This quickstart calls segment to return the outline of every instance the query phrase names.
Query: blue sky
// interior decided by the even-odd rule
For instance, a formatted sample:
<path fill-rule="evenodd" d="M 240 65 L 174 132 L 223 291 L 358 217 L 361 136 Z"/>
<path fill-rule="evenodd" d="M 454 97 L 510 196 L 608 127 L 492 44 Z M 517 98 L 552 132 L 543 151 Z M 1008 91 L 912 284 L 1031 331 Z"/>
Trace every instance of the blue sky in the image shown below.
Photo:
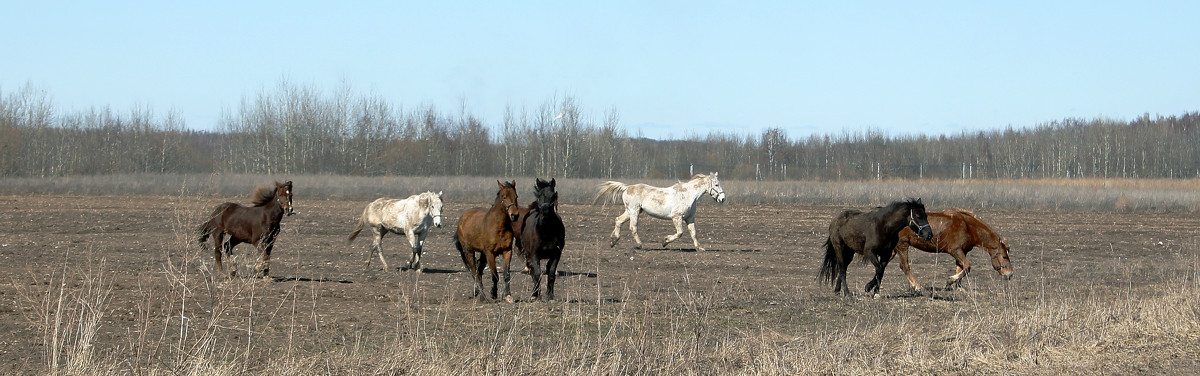
<path fill-rule="evenodd" d="M 461 106 L 492 127 L 500 123 L 506 106 L 535 108 L 556 97 L 573 96 L 591 121 L 600 122 L 606 110 L 615 109 L 628 132 L 662 139 L 712 132 L 758 133 L 769 127 L 785 128 L 792 138 L 873 128 L 892 134 L 954 134 L 960 130 L 1018 128 L 1069 117 L 1131 119 L 1144 113 L 1171 115 L 1200 110 L 1200 2 L 895 2 L 706 2 L 574 1 L 552 2 L 303 2 L 146 2 L 4 1 L 0 8 L 0 92 L 11 93 L 28 83 L 47 92 L 60 112 L 108 106 L 120 112 L 142 105 L 161 115 L 176 110 L 192 129 L 214 129 L 223 111 L 236 111 L 242 99 L 273 90 L 282 80 L 331 92 L 348 83 L 354 93 L 376 95 L 406 109 L 432 104 L 445 113 L 456 113 Z"/>

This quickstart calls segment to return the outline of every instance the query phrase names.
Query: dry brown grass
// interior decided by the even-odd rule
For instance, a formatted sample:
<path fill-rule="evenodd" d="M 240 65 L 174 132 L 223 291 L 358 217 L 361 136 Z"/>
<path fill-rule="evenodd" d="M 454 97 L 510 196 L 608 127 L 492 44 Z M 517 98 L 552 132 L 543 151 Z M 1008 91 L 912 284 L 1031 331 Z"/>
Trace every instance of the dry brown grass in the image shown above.
<path fill-rule="evenodd" d="M 940 207 L 991 208 L 1079 209 L 1106 211 L 1200 211 L 1200 179 L 1005 179 L 1001 180 L 929 180 L 748 182 L 744 181 L 722 181 L 731 201 L 742 204 L 763 204 L 880 205 L 908 197 L 916 197 Z M 441 190 L 458 201 L 479 201 L 489 199 L 495 194 L 488 182 L 517 179 L 519 194 L 525 195 L 534 177 L 361 177 L 317 175 L 279 176 L 229 174 L 153 175 L 107 175 L 49 178 L 0 178 L 0 194 L 150 195 L 189 194 L 227 197 L 249 194 L 254 185 L 291 179 L 296 182 L 297 199 L 336 199 L 367 200 L 387 196 L 405 196 L 427 190 Z M 560 201 L 565 203 L 590 204 L 601 179 L 559 179 Z M 621 180 L 628 183 L 645 183 L 658 186 L 670 186 L 675 180 Z"/>

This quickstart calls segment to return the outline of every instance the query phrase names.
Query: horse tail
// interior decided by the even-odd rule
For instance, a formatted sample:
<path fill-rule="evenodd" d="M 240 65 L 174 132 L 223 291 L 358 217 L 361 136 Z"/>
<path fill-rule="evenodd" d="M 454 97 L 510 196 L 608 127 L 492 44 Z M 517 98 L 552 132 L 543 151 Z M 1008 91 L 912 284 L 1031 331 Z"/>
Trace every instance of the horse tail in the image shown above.
<path fill-rule="evenodd" d="M 627 185 L 616 181 L 608 181 L 601 184 L 600 189 L 594 199 L 593 204 L 599 203 L 603 199 L 607 198 L 608 201 L 616 203 L 618 200 L 628 187 Z"/>
<path fill-rule="evenodd" d="M 819 274 L 819 279 L 826 281 L 832 285 L 835 283 L 837 278 L 841 273 L 843 267 L 838 253 L 833 246 L 831 240 L 827 238 L 824 244 L 825 249 L 825 253 L 822 265 Z"/>
<path fill-rule="evenodd" d="M 363 212 L 355 228 L 351 233 L 348 238 L 347 242 L 350 243 L 357 237 L 364 227 L 367 221 L 368 213 L 370 209 L 370 204 Z"/>
<path fill-rule="evenodd" d="M 201 244 L 205 244 L 214 231 L 216 231 L 219 226 L 219 221 L 223 212 L 233 204 L 231 203 L 224 203 L 217 206 L 211 213 L 208 218 L 198 229 L 199 236 L 197 241 Z"/>

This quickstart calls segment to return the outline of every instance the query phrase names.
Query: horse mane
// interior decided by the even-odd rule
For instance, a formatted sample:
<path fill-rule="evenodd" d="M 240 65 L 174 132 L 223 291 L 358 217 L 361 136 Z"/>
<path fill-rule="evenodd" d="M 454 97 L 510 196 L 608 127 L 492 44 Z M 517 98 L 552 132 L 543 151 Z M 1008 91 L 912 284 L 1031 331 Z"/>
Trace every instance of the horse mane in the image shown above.
<path fill-rule="evenodd" d="M 252 203 L 254 207 L 262 206 L 270 202 L 275 199 L 276 194 L 275 190 L 269 187 L 260 185 L 256 187 L 252 195 Z"/>

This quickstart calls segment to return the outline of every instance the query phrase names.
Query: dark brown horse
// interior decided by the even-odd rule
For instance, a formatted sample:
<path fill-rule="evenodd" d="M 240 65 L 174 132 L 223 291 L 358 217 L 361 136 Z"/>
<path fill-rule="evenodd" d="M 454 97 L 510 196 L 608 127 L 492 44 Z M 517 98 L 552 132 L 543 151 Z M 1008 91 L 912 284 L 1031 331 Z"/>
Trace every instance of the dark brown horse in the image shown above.
<path fill-rule="evenodd" d="M 232 256 L 232 250 L 237 244 L 248 243 L 256 247 L 261 255 L 256 268 L 261 277 L 267 277 L 269 273 L 269 261 L 274 242 L 280 230 L 280 222 L 283 216 L 295 214 L 292 206 L 293 190 L 292 181 L 281 184 L 276 181 L 274 189 L 266 186 L 257 186 L 253 194 L 252 207 L 247 207 L 234 203 L 227 202 L 217 206 L 207 220 L 199 229 L 198 243 L 205 244 L 210 235 L 214 237 L 214 256 L 219 270 L 223 275 L 225 271 L 222 260 L 222 254 Z M 235 275 L 237 270 L 230 270 L 229 275 Z M 226 235 L 230 236 L 226 242 Z"/>
<path fill-rule="evenodd" d="M 511 247 L 514 239 L 512 225 L 518 214 L 517 195 L 514 182 L 497 182 L 499 190 L 491 208 L 477 207 L 468 209 L 463 212 L 459 220 L 455 237 L 455 244 L 466 267 L 474 275 L 475 283 L 474 296 L 480 297 L 483 290 L 482 276 L 485 259 L 492 272 L 493 284 L 490 299 L 497 300 L 498 273 L 496 267 L 496 256 L 502 257 L 504 262 L 504 295 L 507 300 L 512 301 L 509 284 L 510 276 Z"/>
<path fill-rule="evenodd" d="M 990 253 L 992 266 L 1005 279 L 1010 279 L 1014 271 L 1009 256 L 1009 249 L 1006 240 L 1002 238 L 987 224 L 978 218 L 973 212 L 964 209 L 952 208 L 943 211 L 928 214 L 928 221 L 935 235 L 931 241 L 923 240 L 910 230 L 902 230 L 893 257 L 900 256 L 900 265 L 914 290 L 920 293 L 921 287 L 914 277 L 910 270 L 908 252 L 910 246 L 931 253 L 948 253 L 956 260 L 956 273 L 947 279 L 946 288 L 953 286 L 961 288 L 961 280 L 970 272 L 970 265 L 965 255 L 976 246 L 986 249 Z"/>
<path fill-rule="evenodd" d="M 855 253 L 861 254 L 863 258 L 875 266 L 875 276 L 865 287 L 865 291 L 872 292 L 874 297 L 879 297 L 879 289 L 884 271 L 898 241 L 900 231 L 907 227 L 926 239 L 932 238 L 932 233 L 926 218 L 925 208 L 920 199 L 897 202 L 865 212 L 857 210 L 844 210 L 834 218 L 829 227 L 829 234 L 824 245 L 826 251 L 819 277 L 830 282 L 834 287 L 834 293 L 849 294 L 849 287 L 846 281 L 847 268 Z"/>
<path fill-rule="evenodd" d="M 527 208 L 523 208 L 514 228 L 519 229 L 517 243 L 521 255 L 525 260 L 527 268 L 533 280 L 533 288 L 532 299 L 540 299 L 541 267 L 541 261 L 546 260 L 547 290 L 547 300 L 554 300 L 554 285 L 557 274 L 557 266 L 562 254 L 565 241 L 565 228 L 561 219 L 556 212 L 558 195 L 555 190 L 556 180 L 547 181 L 536 179 L 535 200 Z"/>

